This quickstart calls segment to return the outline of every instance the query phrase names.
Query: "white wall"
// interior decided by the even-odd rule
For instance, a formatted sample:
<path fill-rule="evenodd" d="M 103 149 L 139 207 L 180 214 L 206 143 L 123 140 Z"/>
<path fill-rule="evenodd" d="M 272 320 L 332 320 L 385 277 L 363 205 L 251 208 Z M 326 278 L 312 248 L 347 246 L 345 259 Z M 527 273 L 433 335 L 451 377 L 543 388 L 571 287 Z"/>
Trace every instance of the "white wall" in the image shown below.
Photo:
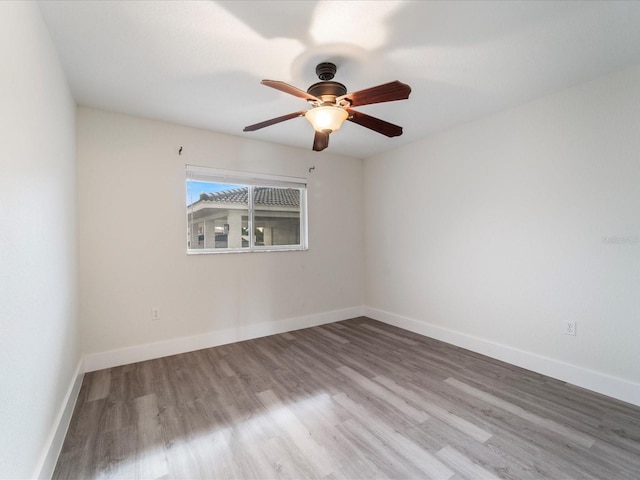
<path fill-rule="evenodd" d="M 0 478 L 26 478 L 49 473 L 61 442 L 58 427 L 63 417 L 70 414 L 65 408 L 77 379 L 80 358 L 76 306 L 77 302 L 76 263 L 75 107 L 54 48 L 35 2 L 0 2 L 0 149 L 0 346 Z"/>
<path fill-rule="evenodd" d="M 446 132 L 365 161 L 365 300 L 369 315 L 487 353 L 640 404 L 640 107 L 640 67 L 591 82 Z M 577 337 L 563 335 L 563 320 L 577 320 Z M 618 244 L 603 243 L 604 238 L 618 237 Z"/>
<path fill-rule="evenodd" d="M 361 313 L 363 302 L 363 265 L 362 160 L 282 146 L 87 108 L 78 109 L 80 313 L 82 320 L 82 344 L 89 369 L 255 336 Z M 289 252 L 195 255 L 186 255 L 185 163 L 227 169 L 309 178 L 309 251 Z M 151 321 L 151 308 L 160 307 L 161 320 Z M 161 347 L 140 347 L 162 341 Z"/>

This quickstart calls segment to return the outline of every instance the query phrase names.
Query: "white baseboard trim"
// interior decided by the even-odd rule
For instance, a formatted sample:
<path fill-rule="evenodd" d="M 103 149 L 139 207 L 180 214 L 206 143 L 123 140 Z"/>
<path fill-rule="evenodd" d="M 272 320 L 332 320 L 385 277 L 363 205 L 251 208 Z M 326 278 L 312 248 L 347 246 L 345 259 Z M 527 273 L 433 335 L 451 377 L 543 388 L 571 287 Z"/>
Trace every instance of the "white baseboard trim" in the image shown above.
<path fill-rule="evenodd" d="M 43 479 L 51 479 L 66 435 L 80 390 L 84 375 L 84 370 L 83 359 L 81 358 L 78 363 L 72 380 L 69 386 L 62 405 L 55 420 L 51 431 L 48 437 L 44 448 L 33 474 L 32 478 Z"/>
<path fill-rule="evenodd" d="M 577 386 L 624 401 L 635 405 L 640 406 L 640 384 L 550 358 L 539 355 L 435 325 L 370 307 L 364 307 L 364 315 L 376 320 L 482 354 Z"/>
<path fill-rule="evenodd" d="M 337 310 L 280 320 L 249 325 L 243 325 L 235 328 L 213 331 L 197 335 L 177 338 L 165 341 L 140 345 L 114 350 L 90 354 L 86 354 L 84 358 L 85 372 L 93 371 L 158 358 L 222 345 L 296 330 L 331 323 L 364 315 L 364 306 L 358 306 L 345 309 Z"/>

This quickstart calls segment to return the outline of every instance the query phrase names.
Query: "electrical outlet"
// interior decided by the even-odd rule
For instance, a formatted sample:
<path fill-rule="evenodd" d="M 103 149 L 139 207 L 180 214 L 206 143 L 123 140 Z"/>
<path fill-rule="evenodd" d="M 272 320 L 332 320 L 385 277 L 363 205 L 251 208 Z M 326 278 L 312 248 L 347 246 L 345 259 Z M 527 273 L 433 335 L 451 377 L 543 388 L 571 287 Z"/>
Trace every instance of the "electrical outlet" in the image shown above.
<path fill-rule="evenodd" d="M 160 314 L 159 307 L 153 307 L 151 310 L 151 314 L 152 320 L 159 320 L 160 318 Z"/>
<path fill-rule="evenodd" d="M 565 321 L 564 326 L 564 333 L 567 335 L 575 336 L 576 332 L 577 322 L 573 321 Z"/>

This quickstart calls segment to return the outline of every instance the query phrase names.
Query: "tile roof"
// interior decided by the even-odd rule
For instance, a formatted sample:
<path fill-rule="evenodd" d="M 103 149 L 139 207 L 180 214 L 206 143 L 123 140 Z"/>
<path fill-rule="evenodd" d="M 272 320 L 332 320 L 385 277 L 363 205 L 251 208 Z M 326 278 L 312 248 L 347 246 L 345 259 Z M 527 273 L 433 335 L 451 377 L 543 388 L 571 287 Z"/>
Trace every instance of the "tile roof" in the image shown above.
<path fill-rule="evenodd" d="M 300 204 L 300 193 L 298 189 L 282 188 L 260 187 L 254 187 L 254 204 L 259 205 L 273 205 L 298 207 Z M 222 203 L 239 203 L 248 204 L 248 187 L 229 190 L 212 193 L 201 193 L 199 201 Z"/>

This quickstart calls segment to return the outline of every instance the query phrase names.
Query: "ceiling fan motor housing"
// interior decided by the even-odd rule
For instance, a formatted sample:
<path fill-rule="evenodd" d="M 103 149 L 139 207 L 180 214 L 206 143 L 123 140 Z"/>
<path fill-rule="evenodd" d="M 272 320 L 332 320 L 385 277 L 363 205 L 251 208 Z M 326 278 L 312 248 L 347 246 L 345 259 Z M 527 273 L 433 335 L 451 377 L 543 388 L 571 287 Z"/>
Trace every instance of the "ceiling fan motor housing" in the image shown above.
<path fill-rule="evenodd" d="M 346 94 L 347 90 L 345 86 L 339 82 L 329 81 L 321 81 L 310 86 L 307 92 L 315 97 L 320 99 L 324 102 L 334 102 L 335 98 Z"/>

